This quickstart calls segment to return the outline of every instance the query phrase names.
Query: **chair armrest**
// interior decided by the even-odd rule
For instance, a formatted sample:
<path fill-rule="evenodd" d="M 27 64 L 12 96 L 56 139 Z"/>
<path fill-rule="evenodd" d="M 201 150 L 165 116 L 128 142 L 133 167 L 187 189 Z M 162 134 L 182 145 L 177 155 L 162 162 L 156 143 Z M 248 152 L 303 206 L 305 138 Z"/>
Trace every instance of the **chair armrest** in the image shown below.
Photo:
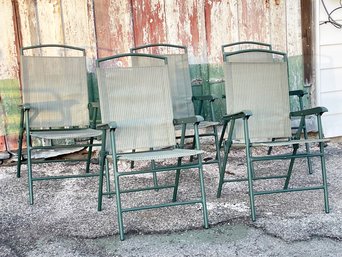
<path fill-rule="evenodd" d="M 88 108 L 90 113 L 90 117 L 92 117 L 91 121 L 90 122 L 90 127 L 92 128 L 96 128 L 97 120 L 98 113 L 100 109 L 99 102 L 89 102 L 88 104 Z"/>
<path fill-rule="evenodd" d="M 193 96 L 192 99 L 194 101 L 215 101 L 216 99 L 220 99 L 220 97 L 216 95 L 210 94 L 212 95 L 197 96 Z"/>
<path fill-rule="evenodd" d="M 116 129 L 117 127 L 117 123 L 113 121 L 113 122 L 106 123 L 100 124 L 99 124 L 95 127 L 98 129 Z"/>
<path fill-rule="evenodd" d="M 225 121 L 229 121 L 233 119 L 236 120 L 234 119 L 239 119 L 243 118 L 242 119 L 246 118 L 248 119 L 251 115 L 252 117 L 252 112 L 248 110 L 245 110 L 237 113 L 226 115 L 224 115 L 222 119 Z"/>
<path fill-rule="evenodd" d="M 89 108 L 95 108 L 99 109 L 100 108 L 99 103 L 100 102 L 89 102 L 88 105 Z"/>
<path fill-rule="evenodd" d="M 200 121 L 204 121 L 204 118 L 201 116 L 198 115 L 189 117 L 174 119 L 173 122 L 174 125 L 178 125 L 192 123 L 192 124 L 202 122 Z"/>
<path fill-rule="evenodd" d="M 30 104 L 22 104 L 18 106 L 20 107 L 19 108 L 23 110 L 24 111 L 32 109 L 31 108 Z"/>
<path fill-rule="evenodd" d="M 316 115 L 321 115 L 325 112 L 328 112 L 328 109 L 324 107 L 315 107 L 313 108 L 307 109 L 299 111 L 291 112 L 290 113 L 290 117 L 295 117 L 311 115 L 315 114 Z"/>
<path fill-rule="evenodd" d="M 289 95 L 291 96 L 295 96 L 302 97 L 307 94 L 307 93 L 302 90 L 291 90 L 290 92 L 289 90 Z"/>

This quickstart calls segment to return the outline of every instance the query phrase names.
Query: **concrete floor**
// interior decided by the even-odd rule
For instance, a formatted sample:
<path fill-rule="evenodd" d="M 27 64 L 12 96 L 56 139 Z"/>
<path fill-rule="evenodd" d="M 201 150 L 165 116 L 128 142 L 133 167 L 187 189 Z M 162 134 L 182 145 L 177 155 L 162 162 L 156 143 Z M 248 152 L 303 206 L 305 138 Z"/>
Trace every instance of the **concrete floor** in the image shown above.
<path fill-rule="evenodd" d="M 326 215 L 323 210 L 323 195 L 321 191 L 289 193 L 266 196 L 258 196 L 256 200 L 257 221 L 251 223 L 246 183 L 233 183 L 225 185 L 220 199 L 215 198 L 218 179 L 218 168 L 214 165 L 205 165 L 205 182 L 209 215 L 210 229 L 203 229 L 200 206 L 183 206 L 128 213 L 124 214 L 126 240 L 121 242 L 118 237 L 118 233 L 114 198 L 104 198 L 103 211 L 97 212 L 97 178 L 60 180 L 35 182 L 35 203 L 32 207 L 28 203 L 28 192 L 26 182 L 26 166 L 20 179 L 15 177 L 15 165 L 0 165 L 0 256 L 12 257 L 83 256 L 242 256 L 342 256 L 342 192 L 341 188 L 342 174 L 341 170 L 342 150 L 342 143 L 330 142 L 326 148 L 326 160 L 328 175 L 331 212 Z M 319 161 L 314 162 L 315 173 L 308 176 L 305 160 L 297 160 L 291 185 L 314 184 L 320 182 Z M 83 171 L 83 164 L 69 164 L 62 163 L 34 165 L 35 174 L 52 175 L 63 173 L 77 173 Z M 193 171 L 182 172 L 179 199 L 185 199 L 198 194 L 197 173 Z M 124 197 L 128 205 L 150 201 L 160 200 L 168 201 L 173 193 L 169 190 L 162 190 L 158 192 L 138 193 Z M 233 151 L 229 171 L 237 176 L 245 174 L 244 154 L 242 150 L 237 149 Z M 257 166 L 263 173 L 273 169 L 279 172 L 286 171 L 286 163 L 268 163 Z M 138 179 L 130 178 L 121 185 L 130 186 L 152 181 L 150 177 L 143 175 Z M 160 182 L 174 179 L 172 172 L 159 175 Z M 281 185 L 281 183 L 261 182 L 257 186 L 261 188 Z M 207 155 L 213 155 L 212 147 L 203 145 Z M 98 172 L 98 165 L 93 165 L 93 170 Z M 121 166 L 129 166 L 125 162 Z"/>

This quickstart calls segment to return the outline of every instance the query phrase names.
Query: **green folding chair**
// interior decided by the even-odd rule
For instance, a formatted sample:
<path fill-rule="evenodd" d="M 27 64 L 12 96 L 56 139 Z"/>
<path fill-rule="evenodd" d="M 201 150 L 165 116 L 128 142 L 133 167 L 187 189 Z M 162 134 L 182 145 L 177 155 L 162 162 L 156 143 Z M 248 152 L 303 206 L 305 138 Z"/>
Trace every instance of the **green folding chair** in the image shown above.
<path fill-rule="evenodd" d="M 245 50 L 258 49 L 272 50 L 271 44 L 261 42 L 253 41 L 242 41 L 234 43 L 226 44 L 221 46 L 222 54 Z M 230 55 L 230 62 L 236 61 L 238 62 L 242 61 L 247 62 L 273 61 L 273 56 L 269 55 L 265 55 L 263 52 L 257 51 L 250 51 L 245 53 L 243 52 L 237 55 Z M 290 90 L 289 93 L 290 97 L 295 98 L 294 100 L 298 105 L 298 110 L 303 110 L 304 108 L 303 98 L 307 93 L 300 89 L 298 90 Z M 303 129 L 304 138 L 308 140 L 308 135 L 306 125 L 304 122 Z M 311 158 L 307 158 L 308 165 L 310 174 L 312 173 L 312 169 Z M 292 128 L 294 131 L 298 130 L 298 126 L 292 124 Z M 305 144 L 306 150 L 308 153 L 310 150 L 309 144 Z M 272 146 L 270 146 L 268 150 L 268 154 L 271 154 Z M 276 139 L 274 138 L 271 140 L 275 141 Z M 222 97 L 225 98 L 225 95 Z M 298 122 L 298 118 L 296 118 Z"/>
<path fill-rule="evenodd" d="M 257 50 L 245 50 L 224 54 L 225 89 L 227 96 L 227 114 L 223 119 L 223 133 L 228 132 L 228 136 L 224 143 L 224 157 L 222 161 L 217 197 L 221 197 L 223 183 L 244 181 L 248 181 L 248 188 L 252 220 L 256 221 L 255 196 L 260 195 L 309 190 L 323 190 L 325 212 L 329 213 L 328 190 L 324 151 L 324 144 L 327 140 L 323 138 L 321 115 L 328 110 L 323 107 L 317 107 L 305 110 L 290 112 L 288 78 L 287 56 L 283 53 L 270 50 L 259 49 Z M 298 187 L 294 186 L 289 186 L 296 158 L 320 158 L 321 163 L 322 183 L 317 185 L 310 185 Z M 231 147 L 235 142 L 240 142 L 246 149 L 247 178 L 225 178 L 225 172 Z M 264 161 L 275 161 L 278 160 L 291 160 L 286 174 L 275 174 L 261 175 L 255 170 L 254 163 Z M 317 116 L 318 138 L 309 139 L 301 138 L 307 114 Z M 284 179 L 283 188 L 273 188 L 257 191 L 254 186 L 255 181 L 265 179 Z M 256 147 L 271 147 L 288 146 L 292 147 L 292 152 L 283 154 L 274 153 L 270 155 L 262 154 L 258 151 L 252 151 Z M 236 61 L 237 55 L 242 54 L 254 53 L 265 54 L 265 59 L 261 61 Z M 296 135 L 291 134 L 291 117 L 300 117 L 300 123 Z M 300 151 L 300 145 L 319 144 L 319 151 Z M 271 138 L 283 139 L 272 142 Z"/>
<path fill-rule="evenodd" d="M 217 127 L 220 123 L 216 121 L 214 111 L 214 101 L 220 97 L 214 95 L 192 96 L 192 90 L 188 58 L 187 47 L 179 45 L 167 44 L 148 44 L 132 48 L 131 47 L 131 52 L 143 52 L 149 54 L 156 54 L 164 56 L 168 58 L 168 68 L 171 87 L 171 93 L 174 118 L 190 117 L 196 115 L 203 115 L 204 109 L 204 105 L 208 103 L 210 111 L 210 118 L 204 121 L 199 124 L 200 134 L 199 133 L 200 138 L 205 137 L 210 137 L 214 139 L 215 148 L 217 153 L 219 152 Z M 135 65 L 140 66 L 148 65 L 148 62 L 156 62 L 153 60 L 140 58 L 135 61 Z M 206 158 L 204 164 L 220 163 L 220 156 L 216 155 L 214 159 Z M 192 129 L 187 129 L 185 138 L 192 138 L 194 137 Z M 182 127 L 179 126 L 175 128 L 180 131 Z M 194 102 L 198 108 L 195 108 Z"/>
<path fill-rule="evenodd" d="M 203 176 L 202 159 L 199 140 L 198 125 L 204 118 L 196 116 L 174 119 L 173 114 L 167 58 L 162 56 L 129 53 L 107 57 L 97 60 L 97 74 L 102 120 L 103 124 L 98 127 L 106 130 L 107 134 L 103 133 L 102 142 L 102 149 L 100 153 L 100 162 L 101 168 L 99 180 L 98 211 L 102 209 L 102 196 L 115 194 L 120 238 L 124 240 L 124 234 L 123 213 L 142 210 L 180 205 L 200 204 L 202 208 L 204 228 L 208 228 L 208 219 Z M 121 195 L 125 193 L 154 190 L 168 189 L 173 189 L 173 194 L 169 202 L 124 208 Z M 174 183 L 149 186 L 130 189 L 120 187 L 120 183 L 128 176 L 135 176 L 141 174 L 158 173 L 166 171 L 175 171 Z M 200 194 L 199 198 L 176 201 L 181 169 L 198 169 Z M 175 130 L 174 125 L 181 125 L 184 131 L 187 125 L 192 125 L 195 132 L 195 149 L 183 149 L 184 141 L 184 136 L 180 139 L 180 144 L 176 146 Z M 111 157 L 114 173 L 114 190 L 110 192 L 103 192 L 103 174 L 107 157 Z M 132 58 L 151 58 L 159 60 L 159 64 L 139 66 L 132 66 Z M 136 164 L 134 169 L 125 170 L 119 165 L 118 161 L 143 162 L 144 166 Z M 183 162 L 184 157 L 197 156 L 196 161 L 190 162 Z M 169 162 L 159 162 L 165 159 Z M 139 165 L 145 167 L 139 169 Z M 117 67 L 120 63 L 122 67 Z M 135 152 L 130 151 L 135 148 Z"/>
<path fill-rule="evenodd" d="M 93 147 L 102 145 L 98 143 L 94 143 L 94 139 L 101 136 L 102 131 L 94 129 L 96 124 L 89 119 L 89 107 L 96 119 L 97 106 L 88 103 L 86 56 L 84 49 L 72 46 L 48 44 L 25 47 L 21 49 L 21 75 L 23 103 L 21 107 L 17 171 L 17 177 L 21 177 L 21 169 L 23 164 L 27 164 L 28 174 L 29 200 L 30 204 L 34 203 L 33 188 L 33 182 L 43 180 L 96 176 L 99 174 L 89 172 Z M 37 163 L 65 161 L 66 160 L 35 159 L 35 155 L 40 152 L 59 151 L 72 148 L 77 149 L 88 148 L 87 158 L 72 161 L 86 161 L 85 173 L 66 176 L 34 176 L 32 165 Z M 27 151 L 23 151 L 23 141 L 26 137 Z"/>

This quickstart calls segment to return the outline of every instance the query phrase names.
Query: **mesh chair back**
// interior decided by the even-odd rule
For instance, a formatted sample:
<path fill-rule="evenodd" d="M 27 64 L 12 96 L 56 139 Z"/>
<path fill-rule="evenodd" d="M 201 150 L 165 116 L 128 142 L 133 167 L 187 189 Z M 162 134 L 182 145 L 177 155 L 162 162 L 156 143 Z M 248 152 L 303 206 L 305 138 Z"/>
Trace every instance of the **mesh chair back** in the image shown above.
<path fill-rule="evenodd" d="M 168 67 L 171 90 L 172 103 L 174 118 L 182 118 L 192 116 L 195 114 L 194 107 L 192 100 L 192 94 L 191 81 L 188 61 L 188 57 L 187 53 L 177 54 L 163 54 L 168 60 Z M 140 66 L 145 66 L 158 62 L 158 60 L 150 58 L 134 58 L 133 65 Z"/>
<path fill-rule="evenodd" d="M 118 127 L 115 132 L 116 146 L 117 151 L 145 148 L 154 148 L 171 146 L 175 146 L 175 133 L 173 123 L 173 118 L 168 69 L 167 65 L 163 64 L 158 66 L 123 67 L 115 68 L 106 66 L 97 68 L 97 72 L 102 120 L 105 123 L 115 121 Z"/>
<path fill-rule="evenodd" d="M 30 117 L 30 121 L 31 127 L 54 127 L 77 126 L 89 126 L 89 115 L 87 107 L 88 103 L 87 76 L 86 61 L 85 56 L 75 57 L 27 56 L 21 55 L 22 84 L 23 104 L 31 104 Z"/>
<path fill-rule="evenodd" d="M 266 62 L 262 61 L 254 62 L 247 61 L 235 62 L 230 62 L 230 58 L 226 58 L 224 65 L 225 83 L 227 111 L 230 114 L 244 110 L 251 110 L 253 115 L 249 120 L 250 136 L 252 140 L 283 137 L 291 137 L 291 130 L 289 114 L 290 110 L 288 89 L 287 63 L 285 59 L 283 62 Z M 236 139 L 243 139 L 243 128 L 242 123 L 237 123 Z"/>

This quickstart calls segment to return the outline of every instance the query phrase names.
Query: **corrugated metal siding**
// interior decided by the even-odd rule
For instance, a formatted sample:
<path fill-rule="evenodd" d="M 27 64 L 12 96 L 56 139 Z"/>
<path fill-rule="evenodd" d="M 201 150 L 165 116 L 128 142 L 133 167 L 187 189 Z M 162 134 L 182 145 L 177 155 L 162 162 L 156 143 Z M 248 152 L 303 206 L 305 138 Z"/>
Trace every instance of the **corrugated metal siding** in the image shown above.
<path fill-rule="evenodd" d="M 218 71 L 221 61 L 221 51 L 220 46 L 225 43 L 246 40 L 261 41 L 271 43 L 275 49 L 288 52 L 290 56 L 299 57 L 302 53 L 301 44 L 300 1 L 282 0 L 167 0 L 63 0 L 0 0 L 0 15 L 1 19 L 0 28 L 2 32 L 0 43 L 0 80 L 11 79 L 10 91 L 18 87 L 16 96 L 0 92 L 3 97 L 1 102 L 4 112 L 0 124 L 8 124 L 8 115 L 14 115 L 17 102 L 20 95 L 18 83 L 19 78 L 17 49 L 22 46 L 50 43 L 68 44 L 86 48 L 87 52 L 89 73 L 94 71 L 94 60 L 99 57 L 126 52 L 133 46 L 150 43 L 165 43 L 180 44 L 188 46 L 190 62 L 193 66 L 194 77 L 200 77 L 206 81 L 219 79 L 222 74 Z M 0 151 L 4 150 L 4 135 L 14 135 L 18 132 L 10 125 L 10 130 L 0 129 Z M 298 78 L 297 73 L 300 68 L 300 62 L 296 62 L 292 73 L 294 78 Z M 11 149 L 16 147 L 13 139 Z M 209 90 L 209 83 L 203 90 Z"/>

